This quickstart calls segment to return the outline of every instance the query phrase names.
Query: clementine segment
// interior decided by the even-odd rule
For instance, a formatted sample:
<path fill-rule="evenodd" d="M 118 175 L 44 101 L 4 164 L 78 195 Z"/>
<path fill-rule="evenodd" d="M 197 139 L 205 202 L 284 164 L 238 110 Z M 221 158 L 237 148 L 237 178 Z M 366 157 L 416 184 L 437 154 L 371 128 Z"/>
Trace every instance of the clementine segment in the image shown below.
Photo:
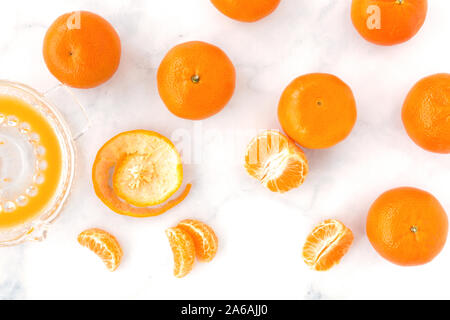
<path fill-rule="evenodd" d="M 248 147 L 245 159 L 245 167 L 249 175 L 257 179 L 267 188 L 273 192 L 283 193 L 300 186 L 304 182 L 309 170 L 308 163 L 305 155 L 301 149 L 293 143 L 290 139 L 279 132 L 274 130 L 270 130 L 262 133 L 253 139 Z"/>
<path fill-rule="evenodd" d="M 107 232 L 101 229 L 93 228 L 94 229 L 89 229 L 79 234 L 78 238 L 78 242 L 83 246 L 89 249 L 99 256 L 105 264 L 109 271 L 113 272 L 117 269 L 120 264 L 123 254 L 123 252 L 120 245 L 115 237 Z"/>
<path fill-rule="evenodd" d="M 190 235 L 184 230 L 178 227 L 166 229 L 166 234 L 169 240 L 170 245 L 172 249 L 174 258 L 174 273 L 175 277 L 180 278 L 184 277 L 192 271 L 195 261 L 195 245 L 194 241 Z"/>
<path fill-rule="evenodd" d="M 80 11 L 65 14 L 58 18 L 51 26 L 48 30 L 45 37 L 43 49 L 44 59 L 50 72 L 62 83 L 75 88 L 92 88 L 100 85 L 110 79 L 115 73 L 119 66 L 121 57 L 121 42 L 117 33 L 110 23 L 101 17 L 93 13 L 85 11 Z"/>
<path fill-rule="evenodd" d="M 366 231 L 371 244 L 380 255 L 392 263 L 403 266 L 412 266 L 425 264 L 431 261 L 438 255 L 445 245 L 448 233 L 448 220 L 446 212 L 437 199 L 429 193 L 415 188 L 405 187 L 388 191 L 379 197 L 371 207 L 367 218 Z"/>
<path fill-rule="evenodd" d="M 217 253 L 218 249 L 218 239 L 214 231 L 211 227 L 204 223 L 196 220 L 188 219 L 179 223 L 177 227 L 181 228 L 189 234 L 190 234 L 194 242 L 195 246 L 196 255 L 199 261 L 204 262 L 209 262 L 213 260 Z"/>
<path fill-rule="evenodd" d="M 169 51 L 161 63 L 157 75 L 158 90 L 161 98 L 169 110 L 178 117 L 193 120 L 200 120 L 213 116 L 222 110 L 227 104 L 231 98 L 234 92 L 236 79 L 235 69 L 232 63 L 225 53 L 220 48 L 204 42 L 196 41 L 179 44 Z"/>
<path fill-rule="evenodd" d="M 211 0 L 212 4 L 221 12 L 225 15 L 235 20 L 243 22 L 254 22 L 264 18 L 272 13 L 280 4 L 280 0 Z"/>
<path fill-rule="evenodd" d="M 402 117 L 404 125 L 408 134 L 414 142 L 424 149 L 433 152 L 446 154 L 450 153 L 450 74 L 435 74 L 419 81 L 412 89 L 409 93 L 403 105 Z"/>
<path fill-rule="evenodd" d="M 418 33 L 425 21 L 427 13 L 428 0 L 353 0 L 352 4 L 351 15 L 354 26 L 361 36 L 368 41 L 375 44 L 388 46 L 402 43 L 407 41 Z"/>
<path fill-rule="evenodd" d="M 192 186 L 188 184 L 184 192 L 177 198 L 166 203 L 158 208 L 147 207 L 162 204 L 167 200 L 180 188 L 183 177 L 183 170 L 180 156 L 172 142 L 158 133 L 145 130 L 136 130 L 119 134 L 107 142 L 99 151 L 94 162 L 92 175 L 95 192 L 100 199 L 111 209 L 117 213 L 137 217 L 148 217 L 162 214 L 184 200 Z M 112 186 L 109 184 L 112 177 Z"/>
<path fill-rule="evenodd" d="M 326 220 L 315 228 L 308 237 L 303 248 L 303 257 L 306 264 L 315 271 L 326 271 L 328 270 L 340 262 L 343 257 L 348 251 L 353 242 L 354 238 L 352 231 L 342 223 L 336 220 Z"/>
<path fill-rule="evenodd" d="M 348 85 L 334 75 L 319 73 L 309 74 L 297 78 L 287 87 L 283 93 L 279 103 L 278 116 L 282 127 L 288 136 L 303 147 L 313 149 L 322 149 L 332 147 L 345 139 L 351 132 L 355 124 L 357 117 L 357 112 L 355 99 L 352 91 Z"/>

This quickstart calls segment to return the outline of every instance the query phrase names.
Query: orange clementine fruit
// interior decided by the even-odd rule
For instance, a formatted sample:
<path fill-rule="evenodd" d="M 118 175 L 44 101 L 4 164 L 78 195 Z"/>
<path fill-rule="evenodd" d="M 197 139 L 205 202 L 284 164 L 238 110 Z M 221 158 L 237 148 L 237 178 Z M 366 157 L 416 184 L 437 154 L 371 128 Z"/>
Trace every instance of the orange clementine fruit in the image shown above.
<path fill-rule="evenodd" d="M 380 255 L 392 263 L 403 266 L 410 266 L 421 265 L 429 262 L 435 258 L 443 248 L 446 242 L 448 231 L 448 219 L 445 210 L 436 198 L 429 193 L 415 188 L 403 187 L 388 191 L 380 196 L 371 207 L 368 214 L 366 226 L 366 231 L 371 244 Z"/>
<path fill-rule="evenodd" d="M 437 74 L 424 78 L 417 83 L 408 94 L 403 106 L 402 116 L 404 125 L 408 134 L 414 142 L 424 149 L 433 152 L 446 154 L 450 153 L 450 74 L 442 73 L 444 74 Z"/>
<path fill-rule="evenodd" d="M 332 147 L 346 138 L 351 132 L 355 124 L 357 117 L 357 112 L 355 99 L 352 91 L 348 85 L 334 75 L 319 73 L 302 75 L 290 83 L 283 93 L 279 103 L 278 116 L 282 127 L 286 134 L 301 146 L 312 149 L 320 149 Z"/>
<path fill-rule="evenodd" d="M 218 249 L 218 239 L 214 231 L 211 227 L 204 223 L 197 220 L 187 219 L 179 223 L 177 227 L 181 228 L 189 234 L 190 234 L 194 242 L 195 246 L 196 255 L 199 261 L 204 262 L 209 262 L 213 260 L 217 253 Z"/>
<path fill-rule="evenodd" d="M 425 21 L 427 13 L 428 4 L 428 0 L 352 0 L 351 16 L 354 26 L 361 36 L 368 41 L 375 44 L 389 46 L 405 42 L 415 36 L 421 28 Z"/>
<path fill-rule="evenodd" d="M 110 23 L 100 16 L 90 12 L 84 11 L 78 11 L 65 14 L 59 17 L 51 26 L 48 30 L 44 39 L 43 52 L 45 61 L 50 72 L 62 83 L 75 88 L 92 88 L 101 85 L 112 77 L 115 73 L 119 66 L 121 57 L 121 42 L 117 33 Z"/>
<path fill-rule="evenodd" d="M 192 271 L 195 261 L 195 245 L 194 241 L 190 235 L 184 230 L 178 227 L 166 229 L 166 234 L 169 240 L 170 246 L 171 246 L 174 258 L 174 273 L 175 277 L 180 278 L 184 277 Z"/>
<path fill-rule="evenodd" d="M 298 187 L 304 183 L 309 169 L 308 162 L 304 153 L 294 142 L 284 135 L 277 131 L 273 130 L 269 130 L 260 134 L 251 141 L 247 149 L 245 160 L 245 167 L 249 175 L 257 179 L 263 185 L 271 191 L 276 192 L 283 193 Z"/>
<path fill-rule="evenodd" d="M 121 262 L 123 252 L 119 243 L 115 237 L 107 232 L 101 229 L 93 228 L 94 229 L 89 229 L 79 234 L 78 238 L 78 242 L 83 246 L 89 249 L 99 256 L 105 264 L 109 271 L 113 272 L 117 269 Z"/>
<path fill-rule="evenodd" d="M 157 80 L 159 93 L 161 98 L 169 110 L 178 117 L 193 120 L 201 120 L 212 116 L 218 113 L 225 107 L 231 98 L 234 92 L 236 79 L 235 69 L 232 63 L 225 53 L 219 48 L 215 46 L 204 42 L 196 41 L 179 44 L 169 51 L 162 61 L 157 74 Z"/>
<path fill-rule="evenodd" d="M 180 155 L 171 141 L 158 133 L 145 130 L 136 130 L 119 134 L 108 141 L 99 151 L 94 162 L 92 175 L 95 192 L 105 205 L 117 213 L 137 217 L 148 217 L 162 214 L 184 200 L 192 186 L 188 184 L 184 192 L 177 198 L 158 208 L 148 207 L 162 204 L 167 200 L 180 188 L 183 178 L 183 169 Z M 112 186 L 109 184 L 112 179 Z"/>
<path fill-rule="evenodd" d="M 280 0 L 211 0 L 212 4 L 221 12 L 225 15 L 235 20 L 243 22 L 254 22 L 264 18 L 272 13 L 280 4 Z"/>
<path fill-rule="evenodd" d="M 308 237 L 303 248 L 303 257 L 306 264 L 315 271 L 326 271 L 339 263 L 352 245 L 354 238 L 352 231 L 342 223 L 336 220 L 331 219 L 323 222 L 314 228 Z"/>

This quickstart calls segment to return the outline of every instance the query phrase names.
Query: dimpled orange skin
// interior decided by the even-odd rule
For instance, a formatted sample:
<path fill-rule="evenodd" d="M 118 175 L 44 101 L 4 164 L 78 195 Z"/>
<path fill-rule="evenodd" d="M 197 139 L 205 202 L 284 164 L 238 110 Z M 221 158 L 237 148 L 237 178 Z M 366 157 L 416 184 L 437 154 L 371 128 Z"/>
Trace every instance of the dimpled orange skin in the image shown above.
<path fill-rule="evenodd" d="M 429 193 L 415 188 L 403 187 L 388 191 L 379 197 L 371 207 L 367 218 L 366 231 L 371 244 L 380 255 L 392 263 L 402 266 L 413 266 L 425 264 L 431 261 L 438 255 L 445 245 L 448 233 L 448 220 L 446 212 L 437 199 Z"/>
<path fill-rule="evenodd" d="M 279 103 L 278 115 L 280 123 L 283 129 L 288 136 L 303 147 L 313 149 L 322 149 L 331 147 L 337 144 L 346 138 L 351 132 L 356 122 L 357 116 L 356 102 L 352 91 L 348 85 L 334 75 L 321 73 L 314 73 L 301 76 L 296 79 L 287 87 L 283 93 Z"/>
<path fill-rule="evenodd" d="M 177 116 L 185 119 L 196 120 L 200 120 L 208 118 L 218 113 L 226 106 L 233 95 L 235 89 L 236 77 L 235 69 L 232 63 L 225 53 L 220 48 L 204 42 L 194 41 L 178 45 L 171 49 L 162 61 L 157 74 L 157 80 L 159 93 L 161 98 L 169 110 Z"/>
<path fill-rule="evenodd" d="M 351 15 L 352 21 L 356 29 L 363 38 L 372 43 L 380 45 L 389 46 L 399 44 L 407 41 L 416 35 L 423 25 L 426 19 L 428 4 L 428 0 L 353 0 L 352 4 Z M 368 21 L 373 15 L 373 11 L 368 12 L 370 6 L 378 6 L 380 9 L 380 28 L 368 27 Z"/>
<path fill-rule="evenodd" d="M 45 37 L 43 49 L 44 59 L 50 72 L 62 83 L 72 87 L 85 89 L 99 86 L 111 78 L 115 73 L 119 67 L 121 56 L 121 42 L 117 33 L 108 21 L 101 17 L 93 13 L 85 11 L 64 14 L 55 21 L 48 30 Z M 79 12 L 79 17 L 80 27 L 78 28 L 76 24 L 77 20 L 76 16 Z"/>
<path fill-rule="evenodd" d="M 243 22 L 254 22 L 264 18 L 272 13 L 280 4 L 280 0 L 211 0 L 212 4 L 221 12 L 225 15 L 235 20 Z"/>
<path fill-rule="evenodd" d="M 406 130 L 408 134 L 415 143 L 424 149 L 432 152 L 446 154 L 450 154 L 450 74 L 435 74 L 419 81 L 412 89 L 409 93 L 404 103 L 402 113 L 402 119 Z"/>

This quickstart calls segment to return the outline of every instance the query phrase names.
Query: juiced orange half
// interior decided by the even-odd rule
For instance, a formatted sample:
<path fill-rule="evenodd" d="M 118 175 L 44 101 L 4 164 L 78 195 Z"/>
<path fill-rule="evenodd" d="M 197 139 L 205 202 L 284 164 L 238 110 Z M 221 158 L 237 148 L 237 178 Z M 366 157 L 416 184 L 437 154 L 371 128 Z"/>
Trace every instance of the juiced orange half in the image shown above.
<path fill-rule="evenodd" d="M 183 193 L 177 198 L 168 202 L 159 208 L 150 208 L 164 203 L 180 188 L 183 178 L 183 169 L 180 155 L 171 141 L 156 132 L 144 130 L 137 130 L 122 133 L 108 141 L 98 152 L 93 168 L 93 182 L 96 194 L 109 208 L 120 214 L 138 217 L 147 217 L 162 214 L 184 200 L 191 189 L 189 183 Z"/>

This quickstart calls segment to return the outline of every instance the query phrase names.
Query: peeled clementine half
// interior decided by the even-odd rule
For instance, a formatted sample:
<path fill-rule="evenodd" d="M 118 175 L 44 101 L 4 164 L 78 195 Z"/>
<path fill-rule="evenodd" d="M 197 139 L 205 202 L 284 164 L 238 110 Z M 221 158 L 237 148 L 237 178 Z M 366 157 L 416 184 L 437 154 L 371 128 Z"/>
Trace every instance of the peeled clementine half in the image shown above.
<path fill-rule="evenodd" d="M 195 245 L 194 241 L 190 235 L 184 230 L 178 227 L 166 229 L 166 234 L 169 240 L 170 246 L 171 246 L 174 258 L 174 273 L 175 277 L 180 278 L 184 277 L 192 271 L 195 261 Z"/>
<path fill-rule="evenodd" d="M 93 166 L 93 183 L 96 194 L 109 208 L 120 214 L 138 217 L 147 217 L 162 214 L 185 199 L 190 190 L 189 184 L 184 191 L 177 199 L 172 200 L 157 208 L 148 207 L 162 204 L 167 200 L 180 188 L 183 178 L 183 170 L 180 155 L 171 141 L 156 132 L 144 130 L 138 130 L 121 133 L 110 140 L 99 150 Z"/>
<path fill-rule="evenodd" d="M 305 155 L 301 149 L 287 137 L 275 130 L 270 130 L 262 133 L 253 139 L 248 146 L 245 161 L 245 168 L 250 175 L 258 180 L 267 188 L 273 192 L 283 193 L 300 186 L 304 182 L 309 170 L 308 163 Z"/>
<path fill-rule="evenodd" d="M 210 0 L 216 8 L 225 15 L 235 20 L 243 22 L 254 22 L 264 18 L 273 12 L 277 8 L 280 3 L 280 0 Z"/>
<path fill-rule="evenodd" d="M 351 15 L 354 26 L 361 36 L 371 43 L 388 46 L 405 42 L 414 37 L 421 28 L 425 21 L 427 13 L 428 0 L 353 0 L 352 3 Z"/>
<path fill-rule="evenodd" d="M 62 83 L 75 88 L 92 88 L 100 85 L 110 79 L 115 73 L 119 66 L 121 57 L 121 42 L 117 33 L 110 23 L 103 18 L 93 13 L 85 11 L 78 11 L 65 14 L 58 18 L 47 31 L 44 41 L 43 49 L 44 59 L 50 72 Z"/>
<path fill-rule="evenodd" d="M 204 262 L 208 262 L 212 261 L 216 254 L 218 250 L 218 239 L 214 231 L 211 227 L 204 223 L 197 220 L 187 219 L 179 223 L 177 227 L 181 228 L 189 234 L 192 238 L 194 242 L 195 246 L 196 255 L 199 261 Z"/>
<path fill-rule="evenodd" d="M 340 261 L 347 252 L 352 244 L 354 237 L 352 231 L 342 223 L 336 220 L 326 220 L 315 228 L 308 237 L 303 248 L 303 257 L 306 264 L 314 270 L 319 271 L 324 271 L 328 270 L 340 262 Z"/>
<path fill-rule="evenodd" d="M 332 147 L 345 139 L 351 132 L 355 124 L 357 117 L 357 112 L 355 99 L 351 88 L 341 80 L 332 74 L 315 73 L 301 76 L 296 79 L 287 87 L 283 93 L 279 103 L 278 115 L 281 126 L 288 136 L 300 145 L 306 148 L 315 149 L 322 149 Z"/>
<path fill-rule="evenodd" d="M 117 240 L 114 236 L 103 230 L 94 228 L 95 229 L 89 229 L 79 234 L 78 241 L 82 246 L 86 247 L 92 251 L 100 257 L 110 271 L 115 271 L 120 264 L 123 254 L 123 252 Z"/>
<path fill-rule="evenodd" d="M 448 218 L 444 209 L 437 199 L 429 193 L 415 188 L 403 187 L 384 192 L 371 207 L 367 218 L 366 229 L 367 235 L 372 245 L 379 254 L 392 263 L 403 266 L 413 266 L 425 264 L 433 260 L 440 252 L 446 243 L 448 232 Z"/>
<path fill-rule="evenodd" d="M 193 120 L 200 120 L 213 116 L 222 110 L 227 104 L 231 98 L 234 92 L 236 79 L 235 69 L 232 63 L 225 53 L 219 48 L 215 46 L 204 42 L 196 41 L 179 44 L 169 51 L 162 61 L 157 74 L 157 80 L 159 93 L 161 98 L 169 110 L 178 117 Z"/>
<path fill-rule="evenodd" d="M 404 125 L 408 134 L 415 143 L 424 149 L 433 152 L 446 154 L 450 153 L 450 74 L 442 73 L 444 74 L 436 74 L 425 78 L 419 81 L 410 91 L 403 105 L 402 117 Z"/>

